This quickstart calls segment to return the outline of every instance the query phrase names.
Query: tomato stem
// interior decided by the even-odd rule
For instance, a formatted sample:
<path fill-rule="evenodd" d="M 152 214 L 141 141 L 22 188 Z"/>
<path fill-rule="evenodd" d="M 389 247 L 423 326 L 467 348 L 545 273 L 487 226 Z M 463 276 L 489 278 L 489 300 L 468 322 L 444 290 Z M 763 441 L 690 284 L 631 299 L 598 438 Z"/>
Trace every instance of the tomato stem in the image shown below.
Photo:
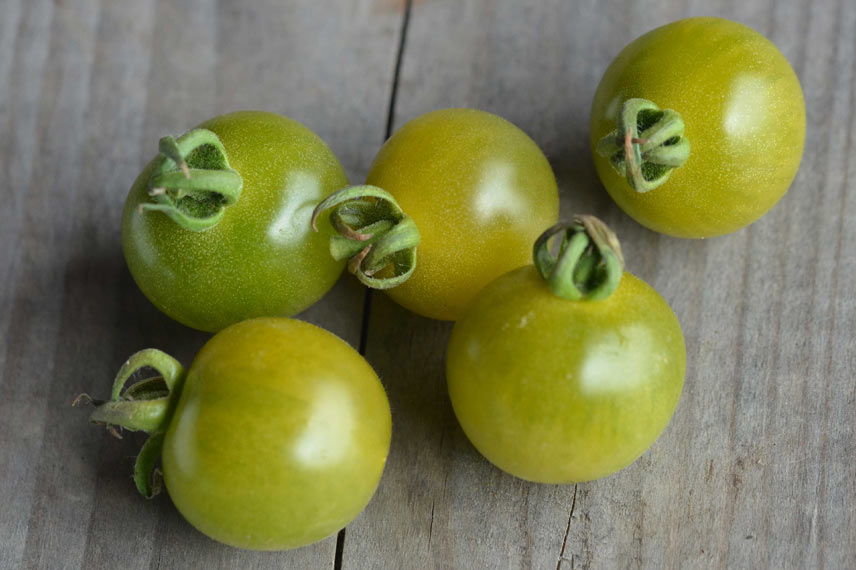
<path fill-rule="evenodd" d="M 589 301 L 607 299 L 617 288 L 623 273 L 624 263 L 619 242 L 614 232 L 599 219 L 591 215 L 574 216 L 572 223 L 559 223 L 549 228 L 536 240 L 533 250 L 534 264 L 554 294 L 565 299 Z M 554 255 L 551 250 L 554 238 L 562 236 L 558 254 Z"/>
<path fill-rule="evenodd" d="M 226 208 L 238 201 L 242 188 L 242 179 L 239 173 L 230 168 L 225 148 L 215 133 L 206 129 L 193 129 L 176 139 L 169 135 L 159 140 L 159 158 L 148 184 L 148 191 L 151 201 L 140 205 L 140 212 L 162 212 L 183 228 L 192 231 L 203 231 L 216 225 L 222 218 Z"/>
<path fill-rule="evenodd" d="M 163 438 L 180 394 L 186 371 L 178 361 L 160 350 L 146 349 L 131 356 L 120 369 L 114 380 L 111 399 L 107 401 L 93 400 L 90 396 L 76 398 L 75 403 L 86 400 L 97 406 L 90 416 L 91 423 L 106 425 L 109 431 L 120 438 L 116 426 L 133 431 L 143 431 L 150 434 L 137 457 L 134 473 L 135 482 L 140 493 L 149 498 L 159 493 L 160 485 L 155 467 L 163 444 Z M 124 388 L 127 381 L 142 368 L 153 368 L 159 375 L 136 383 Z"/>
<path fill-rule="evenodd" d="M 688 160 L 690 153 L 690 145 L 684 134 L 684 123 L 680 114 L 670 109 L 662 110 L 651 101 L 639 98 L 632 98 L 625 101 L 618 118 L 616 129 L 599 140 L 597 147 L 598 154 L 607 158 L 618 173 L 626 176 L 628 182 L 636 191 L 643 193 L 654 189 L 666 182 L 674 169 L 680 167 Z"/>
<path fill-rule="evenodd" d="M 368 185 L 344 188 L 330 195 L 315 208 L 311 221 L 313 230 L 318 231 L 317 220 L 324 211 L 332 210 L 328 219 L 336 232 L 330 239 L 330 253 L 335 260 L 349 259 L 348 268 L 364 285 L 376 289 L 387 289 L 401 284 L 411 276 L 416 266 L 416 249 L 421 237 L 415 222 L 402 210 L 391 194 L 380 188 Z"/>

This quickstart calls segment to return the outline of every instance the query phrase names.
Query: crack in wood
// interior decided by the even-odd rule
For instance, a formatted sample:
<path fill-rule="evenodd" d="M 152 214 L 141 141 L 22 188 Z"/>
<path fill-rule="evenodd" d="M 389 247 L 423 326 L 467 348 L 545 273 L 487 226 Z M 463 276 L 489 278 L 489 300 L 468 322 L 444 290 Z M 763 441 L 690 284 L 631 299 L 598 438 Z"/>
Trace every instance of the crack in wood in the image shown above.
<path fill-rule="evenodd" d="M 435 501 L 432 500 L 431 511 L 431 517 L 429 525 L 428 550 L 430 551 L 433 532 L 433 528 L 435 513 Z"/>
<path fill-rule="evenodd" d="M 560 570 L 563 561 L 569 561 L 572 569 L 573 569 L 574 565 L 573 559 L 569 559 L 565 558 L 565 553 L 567 545 L 567 541 L 571 525 L 572 517 L 574 513 L 576 502 L 578 485 L 574 484 L 574 493 L 572 499 L 572 503 L 570 508 L 566 527 L 559 556 L 557 561 L 556 570 Z"/>

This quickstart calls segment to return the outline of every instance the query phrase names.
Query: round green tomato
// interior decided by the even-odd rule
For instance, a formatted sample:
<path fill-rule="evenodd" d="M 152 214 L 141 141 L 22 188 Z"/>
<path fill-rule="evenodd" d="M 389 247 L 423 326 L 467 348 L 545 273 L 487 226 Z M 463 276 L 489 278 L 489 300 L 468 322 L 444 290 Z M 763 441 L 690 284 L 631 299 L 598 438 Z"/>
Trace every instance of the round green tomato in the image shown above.
<path fill-rule="evenodd" d="M 320 299 L 334 284 L 345 265 L 330 258 L 328 247 L 331 230 L 325 223 L 320 234 L 312 231 L 309 220 L 316 204 L 349 181 L 335 155 L 317 135 L 293 120 L 268 112 L 245 111 L 222 115 L 199 125 L 216 133 L 226 150 L 230 166 L 242 176 L 243 188 L 238 201 L 226 208 L 222 219 L 215 226 L 200 232 L 183 229 L 162 212 L 139 212 L 139 205 L 150 202 L 147 185 L 156 162 L 149 163 L 131 188 L 125 204 L 122 223 L 122 243 L 130 272 L 143 293 L 163 312 L 187 326 L 211 332 L 247 318 L 270 315 L 287 316 L 302 311 Z"/>
<path fill-rule="evenodd" d="M 169 495 L 180 512 L 192 525 L 213 539 L 242 548 L 264 550 L 289 549 L 312 543 L 338 531 L 359 514 L 371 498 L 379 482 L 390 446 L 391 420 L 389 404 L 381 384 L 371 367 L 357 352 L 333 334 L 307 323 L 289 319 L 261 318 L 230 326 L 213 337 L 199 352 L 187 374 L 174 414 L 167 430 L 162 453 L 163 475 Z"/>
<path fill-rule="evenodd" d="M 556 222 L 558 214 L 558 190 L 551 167 L 540 149 L 525 133 L 508 121 L 487 112 L 469 109 L 446 109 L 427 113 L 407 123 L 384 144 L 372 164 L 366 183 L 382 188 L 391 194 L 417 225 L 421 235 L 415 272 L 405 283 L 386 291 L 391 298 L 409 310 L 431 318 L 450 320 L 458 318 L 475 294 L 490 281 L 509 270 L 529 263 L 532 243 L 544 228 Z"/>
<path fill-rule="evenodd" d="M 679 400 L 685 374 L 685 347 L 681 329 L 674 313 L 654 289 L 625 271 L 616 292 L 603 301 L 569 301 L 555 296 L 531 264 L 503 275 L 485 288 L 454 327 L 447 353 L 447 376 L 449 393 L 456 416 L 469 439 L 484 456 L 501 469 L 523 479 L 546 483 L 568 483 L 596 479 L 624 468 L 649 448 L 667 425 Z"/>
<path fill-rule="evenodd" d="M 591 112 L 590 139 L 597 172 L 610 195 L 627 214 L 652 230 L 679 237 L 701 238 L 730 233 L 757 220 L 784 195 L 794 178 L 802 156 L 805 134 L 805 106 L 798 78 L 786 59 L 768 39 L 742 24 L 718 18 L 691 18 L 671 23 L 645 34 L 626 46 L 609 66 L 595 94 Z M 596 148 L 600 139 L 614 130 L 623 102 L 631 98 L 648 99 L 662 109 L 672 109 L 682 116 L 691 150 L 688 161 L 673 170 L 664 184 L 647 192 L 638 193 Z"/>

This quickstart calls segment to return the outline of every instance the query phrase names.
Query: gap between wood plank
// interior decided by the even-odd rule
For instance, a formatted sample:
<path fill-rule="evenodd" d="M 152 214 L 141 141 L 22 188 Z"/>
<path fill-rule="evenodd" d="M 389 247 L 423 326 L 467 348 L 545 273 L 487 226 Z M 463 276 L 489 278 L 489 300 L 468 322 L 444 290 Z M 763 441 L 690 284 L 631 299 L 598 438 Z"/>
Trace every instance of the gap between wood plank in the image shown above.
<path fill-rule="evenodd" d="M 388 108 L 384 141 L 391 136 L 394 122 L 399 80 L 412 5 L 412 0 L 405 0 L 401 26 L 401 30 L 398 45 Z M 366 288 L 364 297 L 358 353 L 365 357 L 368 334 L 368 328 L 372 297 L 372 289 Z M 338 532 L 333 570 L 342 570 L 344 547 L 347 526 Z"/>

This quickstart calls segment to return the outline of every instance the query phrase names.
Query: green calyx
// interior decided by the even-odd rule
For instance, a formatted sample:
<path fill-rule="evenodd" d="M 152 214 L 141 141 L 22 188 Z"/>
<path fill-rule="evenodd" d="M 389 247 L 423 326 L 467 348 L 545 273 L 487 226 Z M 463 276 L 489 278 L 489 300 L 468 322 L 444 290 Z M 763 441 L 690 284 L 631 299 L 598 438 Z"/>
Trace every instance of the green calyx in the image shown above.
<path fill-rule="evenodd" d="M 161 471 L 154 469 L 161 452 L 164 436 L 180 393 L 185 374 L 184 368 L 175 359 L 163 352 L 155 349 L 147 349 L 132 355 L 120 369 L 114 380 L 111 399 L 107 401 L 94 400 L 86 394 L 79 395 L 74 404 L 88 400 L 97 406 L 90 416 L 91 423 L 106 425 L 112 434 L 121 438 L 117 427 L 135 431 L 143 431 L 150 434 L 137 457 L 134 470 L 134 478 L 138 491 L 148 499 L 161 492 Z M 144 367 L 153 369 L 160 375 L 140 381 L 125 388 L 125 384 L 133 374 Z"/>
<path fill-rule="evenodd" d="M 216 225 L 222 218 L 226 208 L 237 201 L 242 189 L 242 179 L 239 173 L 230 168 L 225 148 L 215 133 L 206 129 L 193 129 L 176 139 L 170 135 L 159 140 L 159 158 L 153 173 L 148 182 L 148 193 L 152 201 L 140 205 L 140 212 L 153 211 L 163 212 L 184 229 L 192 231 L 202 231 Z"/>
<path fill-rule="evenodd" d="M 617 289 L 623 273 L 624 263 L 620 245 L 614 232 L 595 216 L 585 215 L 574 217 L 571 223 L 559 223 L 546 230 L 535 242 L 533 253 L 535 266 L 554 294 L 564 299 L 590 301 L 606 299 Z M 562 236 L 557 255 L 551 252 L 558 236 Z"/>
<path fill-rule="evenodd" d="M 345 188 L 330 195 L 315 208 L 312 217 L 312 227 L 318 232 L 317 219 L 325 210 L 332 210 L 328 219 L 336 232 L 330 239 L 330 253 L 335 260 L 349 259 L 348 268 L 364 285 L 376 289 L 388 289 L 403 283 L 411 276 L 416 266 L 416 248 L 420 240 L 420 234 L 416 225 L 389 193 L 375 186 L 365 185 Z"/>
<path fill-rule="evenodd" d="M 674 169 L 684 164 L 690 156 L 690 143 L 684 136 L 684 123 L 679 113 L 670 109 L 662 110 L 651 101 L 639 98 L 632 98 L 624 102 L 618 120 L 617 128 L 598 141 L 597 150 L 598 154 L 609 159 L 611 164 L 619 174 L 626 176 L 628 183 L 638 192 L 643 193 L 654 189 L 666 182 Z"/>

